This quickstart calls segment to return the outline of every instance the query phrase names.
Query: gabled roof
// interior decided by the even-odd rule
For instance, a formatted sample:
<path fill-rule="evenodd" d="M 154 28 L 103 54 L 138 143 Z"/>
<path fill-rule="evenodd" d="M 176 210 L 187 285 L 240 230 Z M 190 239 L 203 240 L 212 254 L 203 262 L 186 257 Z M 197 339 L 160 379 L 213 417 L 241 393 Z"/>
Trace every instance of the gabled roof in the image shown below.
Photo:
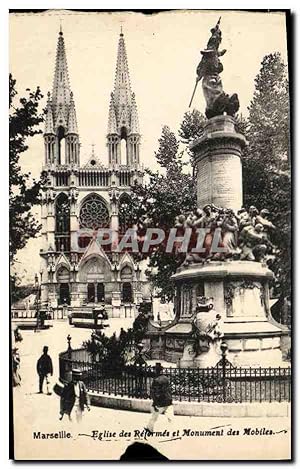
<path fill-rule="evenodd" d="M 99 157 L 95 155 L 94 148 L 92 149 L 92 153 L 89 159 L 85 164 L 83 167 L 86 168 L 90 169 L 97 168 L 103 168 L 104 166 L 102 162 L 100 161 Z"/>
<path fill-rule="evenodd" d="M 56 271 L 57 269 L 58 271 L 59 267 L 64 266 L 69 269 L 71 268 L 70 262 L 69 261 L 65 254 L 62 252 L 59 257 L 56 263 Z"/>
<path fill-rule="evenodd" d="M 96 237 L 93 237 L 93 238 L 90 242 L 80 261 L 80 265 L 81 265 L 89 259 L 93 257 L 99 257 L 105 260 L 111 266 L 110 260 L 109 259 L 102 248 L 99 244 L 96 239 Z"/>
<path fill-rule="evenodd" d="M 131 255 L 127 252 L 125 252 L 121 258 L 119 262 L 118 268 L 121 270 L 124 266 L 129 265 L 131 266 L 134 271 L 136 268 L 136 266 Z"/>

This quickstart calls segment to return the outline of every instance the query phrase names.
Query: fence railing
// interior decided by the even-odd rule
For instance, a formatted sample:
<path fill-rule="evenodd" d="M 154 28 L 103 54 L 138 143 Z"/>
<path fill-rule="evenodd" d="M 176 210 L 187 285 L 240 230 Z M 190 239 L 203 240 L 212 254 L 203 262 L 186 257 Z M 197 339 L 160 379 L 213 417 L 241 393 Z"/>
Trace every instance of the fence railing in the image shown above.
<path fill-rule="evenodd" d="M 163 374 L 167 375 L 171 385 L 173 399 L 179 401 L 214 402 L 279 402 L 291 400 L 291 368 L 245 368 L 232 366 L 224 357 L 215 367 L 205 368 L 163 368 Z M 125 396 L 139 398 L 150 398 L 151 384 L 155 375 L 155 366 L 126 366 L 121 369 L 106 368 L 99 362 L 93 362 L 90 355 L 84 350 L 75 350 L 69 349 L 69 351 L 61 353 L 59 357 L 60 369 L 60 380 L 65 383 L 71 378 L 71 369 L 78 369 L 82 371 L 83 380 L 90 391 L 117 396 Z"/>

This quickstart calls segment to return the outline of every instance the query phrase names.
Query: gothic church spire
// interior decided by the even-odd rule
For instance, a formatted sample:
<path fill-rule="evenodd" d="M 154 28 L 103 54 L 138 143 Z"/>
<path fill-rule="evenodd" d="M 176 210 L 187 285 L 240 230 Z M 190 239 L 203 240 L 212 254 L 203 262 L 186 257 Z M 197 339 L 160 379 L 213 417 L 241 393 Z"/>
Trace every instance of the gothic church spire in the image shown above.
<path fill-rule="evenodd" d="M 53 104 L 57 109 L 61 103 L 65 113 L 70 103 L 70 93 L 71 93 L 69 80 L 66 54 L 63 34 L 60 30 L 57 46 L 56 59 L 54 77 L 53 85 L 52 98 Z"/>
<path fill-rule="evenodd" d="M 130 79 L 124 35 L 121 29 L 118 45 L 117 60 L 114 85 L 114 90 L 111 96 L 109 108 L 107 143 L 109 151 L 109 160 L 110 164 L 116 164 L 125 163 L 130 166 L 139 164 L 139 151 L 140 139 L 137 108 L 134 93 L 132 93 Z M 123 138 L 126 142 L 126 162 L 123 154 L 121 156 L 121 141 Z"/>
<path fill-rule="evenodd" d="M 52 98 L 48 93 L 47 112 L 44 135 L 46 147 L 46 153 L 45 157 L 47 165 L 75 164 L 79 164 L 79 139 L 75 105 L 69 79 L 66 52 L 62 29 L 60 29 L 57 46 L 54 76 L 52 94 Z"/>

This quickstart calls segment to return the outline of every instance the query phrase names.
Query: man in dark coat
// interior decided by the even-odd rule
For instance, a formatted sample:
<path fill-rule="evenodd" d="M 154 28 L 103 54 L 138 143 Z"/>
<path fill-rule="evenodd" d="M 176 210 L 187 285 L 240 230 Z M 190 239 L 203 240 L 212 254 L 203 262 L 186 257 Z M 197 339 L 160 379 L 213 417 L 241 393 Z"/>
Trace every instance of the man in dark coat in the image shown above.
<path fill-rule="evenodd" d="M 169 423 L 172 423 L 173 414 L 172 397 L 171 388 L 169 380 L 167 376 L 162 374 L 163 369 L 160 363 L 157 363 L 155 368 L 156 376 L 152 383 L 151 390 L 150 394 L 153 401 L 151 408 L 151 414 L 152 414 L 147 426 L 145 429 L 149 432 L 153 432 L 154 426 L 160 414 L 166 415 Z"/>
<path fill-rule="evenodd" d="M 90 402 L 86 387 L 84 383 L 81 379 L 82 378 L 82 374 L 80 370 L 72 370 L 72 381 L 66 385 L 63 390 L 61 395 L 60 408 L 60 420 L 62 420 L 64 414 L 68 414 L 69 420 L 72 420 L 71 415 L 74 409 L 76 417 L 76 421 L 79 422 L 81 421 L 83 413 L 85 407 L 87 407 L 88 411 L 90 410 Z"/>
<path fill-rule="evenodd" d="M 53 375 L 53 369 L 52 360 L 50 356 L 48 354 L 48 347 L 44 345 L 43 349 L 43 353 L 37 362 L 37 372 L 39 376 L 39 393 L 43 393 L 43 383 L 45 378 L 47 383 L 48 384 L 47 380 L 47 376 L 49 373 L 52 377 Z M 48 389 L 48 395 L 50 395 L 51 394 Z"/>
<path fill-rule="evenodd" d="M 18 352 L 18 348 L 13 348 L 12 351 L 12 375 L 13 387 L 20 386 L 21 384 L 21 377 L 19 373 L 20 363 L 20 356 Z"/>

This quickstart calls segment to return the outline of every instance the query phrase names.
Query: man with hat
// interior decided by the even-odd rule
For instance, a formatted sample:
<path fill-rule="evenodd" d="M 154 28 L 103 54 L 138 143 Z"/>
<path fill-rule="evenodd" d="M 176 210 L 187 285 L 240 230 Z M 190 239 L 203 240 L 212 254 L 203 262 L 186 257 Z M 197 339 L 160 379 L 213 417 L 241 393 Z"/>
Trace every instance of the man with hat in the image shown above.
<path fill-rule="evenodd" d="M 48 386 L 49 384 L 47 375 L 49 374 L 53 377 L 53 369 L 52 360 L 50 356 L 48 354 L 48 346 L 44 346 L 43 349 L 43 353 L 37 362 L 37 372 L 39 376 L 39 394 L 44 392 L 43 391 L 43 383 L 46 378 L 46 382 Z M 50 395 L 49 388 L 46 394 Z"/>
<path fill-rule="evenodd" d="M 14 347 L 12 350 L 12 377 L 13 387 L 20 386 L 21 384 L 21 377 L 19 373 L 20 363 L 20 356 L 18 350 L 18 348 Z"/>
<path fill-rule="evenodd" d="M 167 376 L 163 374 L 163 368 L 160 363 L 156 363 L 155 370 L 156 377 L 154 379 L 152 383 L 150 394 L 153 400 L 151 408 L 151 417 L 145 430 L 152 433 L 156 422 L 160 414 L 166 415 L 169 423 L 173 422 L 172 421 L 173 415 L 172 397 L 171 388 L 169 380 Z"/>
<path fill-rule="evenodd" d="M 74 409 L 75 413 L 77 423 L 81 422 L 83 413 L 86 406 L 89 412 L 90 408 L 90 402 L 86 387 L 82 379 L 82 374 L 81 370 L 77 369 L 72 369 L 72 381 L 65 386 L 61 395 L 60 410 L 60 419 L 61 421 L 65 413 L 69 416 L 69 420 L 72 420 L 72 415 Z"/>

